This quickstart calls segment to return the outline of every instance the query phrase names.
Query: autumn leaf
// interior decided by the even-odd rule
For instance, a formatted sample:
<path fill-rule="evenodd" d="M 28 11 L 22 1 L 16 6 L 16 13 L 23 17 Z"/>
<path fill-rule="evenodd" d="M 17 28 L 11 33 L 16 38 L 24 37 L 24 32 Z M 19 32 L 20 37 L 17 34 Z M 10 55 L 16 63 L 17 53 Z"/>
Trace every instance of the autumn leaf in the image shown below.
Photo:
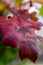
<path fill-rule="evenodd" d="M 10 17 L 12 16 L 7 17 L 9 16 L 5 17 L 7 16 L 0 16 L 0 41 L 1 39 L 0 44 L 0 50 L 1 54 L 0 52 L 1 61 L 0 64 L 4 64 L 5 61 L 6 63 L 11 61 L 16 57 L 17 57 L 18 54 L 20 56 L 18 57 L 22 60 L 26 59 L 30 59 L 31 61 L 35 63 L 38 57 L 41 53 L 41 51 L 37 44 L 38 43 L 37 40 L 41 41 L 42 43 L 43 41 L 43 37 L 41 37 L 35 34 L 35 30 L 40 30 L 41 26 L 43 26 L 43 24 L 39 22 L 38 23 L 38 18 L 34 15 L 36 15 L 36 12 L 32 12 L 31 14 L 27 12 L 29 11 L 27 10 L 22 10 L 19 8 L 20 9 L 15 9 L 19 6 L 22 5 L 22 1 L 24 0 L 18 0 L 20 1 L 16 0 L 15 0 L 15 4 L 18 6 L 13 9 L 14 8 L 10 8 L 8 7 L 8 11 L 9 9 L 11 13 L 12 12 L 14 16 Z M 4 11 L 2 10 L 6 9 L 7 6 L 5 5 L 6 3 L 7 5 L 6 1 L 5 4 L 4 4 L 0 4 L 0 11 Z M 42 15 L 43 13 L 42 14 L 43 8 L 43 7 L 41 8 L 40 9 L 40 15 Z M 30 6 L 32 6 L 32 2 L 30 2 Z"/>
<path fill-rule="evenodd" d="M 2 38 L 3 42 L 3 43 L 5 46 L 9 46 L 13 48 L 14 48 L 18 47 L 19 51 L 19 56 L 21 60 L 28 58 L 29 59 L 34 62 L 37 60 L 39 54 L 41 53 L 39 48 L 37 44 L 37 42 L 38 44 L 37 39 L 41 41 L 42 41 L 43 38 L 41 36 L 41 39 L 39 35 L 38 37 L 35 33 L 35 30 L 40 30 L 40 28 L 42 25 L 42 24 L 36 21 L 30 20 L 29 19 L 30 15 L 28 13 L 28 17 L 26 12 L 26 15 L 23 9 L 23 11 L 19 11 L 18 13 L 18 11 L 16 12 L 14 17 L 9 18 L 3 17 L 0 16 L 0 32 L 1 32 L 3 36 L 2 35 L 3 40 Z M 10 52 L 8 53 L 12 55 L 12 53 Z M 12 58 L 11 55 L 10 58 Z M 9 58 L 9 57 L 8 56 L 8 58 Z M 34 57 L 34 58 L 33 59 L 33 57 Z"/>

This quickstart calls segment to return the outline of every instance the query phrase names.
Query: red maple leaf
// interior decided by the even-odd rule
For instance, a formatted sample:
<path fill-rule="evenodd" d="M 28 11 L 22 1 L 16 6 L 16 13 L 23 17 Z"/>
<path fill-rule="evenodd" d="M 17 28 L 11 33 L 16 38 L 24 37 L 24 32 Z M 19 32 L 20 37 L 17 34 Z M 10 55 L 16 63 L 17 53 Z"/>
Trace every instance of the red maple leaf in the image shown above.
<path fill-rule="evenodd" d="M 40 55 L 40 50 L 37 44 L 37 42 L 38 44 L 37 39 L 43 42 L 43 38 L 35 34 L 35 30 L 40 30 L 40 28 L 43 24 L 42 24 L 38 22 L 33 20 L 28 20 L 31 18 L 31 17 L 28 13 L 28 15 L 20 11 L 20 12 L 17 13 L 16 11 L 17 15 L 16 13 L 15 16 L 11 18 L 7 19 L 6 17 L 0 16 L 0 32 L 2 35 L 3 44 L 9 46 L 11 46 L 13 48 L 18 47 L 19 49 L 19 56 L 22 61 L 23 59 L 27 58 L 34 62 L 37 60 L 39 53 Z M 28 18 L 29 18 L 29 19 L 28 19 Z"/>

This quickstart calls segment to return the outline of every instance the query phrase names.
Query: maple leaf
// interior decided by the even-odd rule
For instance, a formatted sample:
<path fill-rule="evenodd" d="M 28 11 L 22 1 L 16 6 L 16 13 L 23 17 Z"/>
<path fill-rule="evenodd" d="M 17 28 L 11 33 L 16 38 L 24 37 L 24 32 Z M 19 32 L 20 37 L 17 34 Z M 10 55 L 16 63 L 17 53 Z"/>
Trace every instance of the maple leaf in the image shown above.
<path fill-rule="evenodd" d="M 35 34 L 35 30 L 40 30 L 40 27 L 43 26 L 43 24 L 42 24 L 38 22 L 33 20 L 28 20 L 32 17 L 31 16 L 33 17 L 34 16 L 29 14 L 27 15 L 26 11 L 22 10 L 24 11 L 14 11 L 14 15 L 15 14 L 14 17 L 8 18 L 7 18 L 4 16 L 0 16 L 0 32 L 2 35 L 2 40 L 4 45 L 9 46 L 13 48 L 18 47 L 19 49 L 19 56 L 22 61 L 23 59 L 27 58 L 34 62 L 37 60 L 39 54 L 41 53 L 39 48 L 37 44 L 37 42 L 38 44 L 37 39 L 43 42 L 43 38 Z M 16 12 L 17 13 L 15 13 L 15 12 Z"/>
<path fill-rule="evenodd" d="M 18 10 L 14 8 L 8 8 L 13 14 L 19 16 L 17 17 L 21 17 L 18 15 L 21 15 L 23 19 L 24 18 L 25 19 L 26 18 L 27 19 L 28 18 L 32 20 L 37 21 L 39 19 L 35 16 L 36 14 L 36 12 L 32 12 L 31 15 L 28 11 L 28 9 L 26 10 L 22 9 L 24 10 L 20 9 L 18 9 Z"/>

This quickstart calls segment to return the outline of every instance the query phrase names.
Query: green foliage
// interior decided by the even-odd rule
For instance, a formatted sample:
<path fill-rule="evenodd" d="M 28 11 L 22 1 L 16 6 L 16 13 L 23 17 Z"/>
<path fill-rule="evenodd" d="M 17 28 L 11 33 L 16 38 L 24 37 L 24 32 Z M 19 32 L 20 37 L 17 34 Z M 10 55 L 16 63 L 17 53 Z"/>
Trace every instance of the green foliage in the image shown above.
<path fill-rule="evenodd" d="M 18 49 L 16 48 L 14 49 L 13 47 L 13 49 L 9 47 L 7 47 L 5 51 L 4 56 L 5 62 L 10 62 L 15 58 L 17 57 L 18 53 Z M 15 51 L 16 51 L 16 52 L 15 53 Z"/>
<path fill-rule="evenodd" d="M 2 35 L 0 33 L 0 65 L 5 65 L 6 62 L 6 64 L 10 62 L 18 56 L 18 48 L 12 48 L 8 46 L 4 46 L 2 40 Z"/>
<path fill-rule="evenodd" d="M 39 10 L 39 15 L 43 16 L 43 5 Z"/>
<path fill-rule="evenodd" d="M 0 11 L 1 11 L 6 8 L 6 5 L 0 3 Z"/>
<path fill-rule="evenodd" d="M 38 2 L 43 2 L 43 0 L 32 0 Z"/>
<path fill-rule="evenodd" d="M 0 65 L 5 65 L 5 64 L 2 58 L 0 58 Z"/>
<path fill-rule="evenodd" d="M 20 1 L 16 0 L 15 1 L 18 5 L 22 5 L 23 1 L 24 0 L 18 0 Z"/>
<path fill-rule="evenodd" d="M 18 48 L 13 49 L 15 48 L 12 49 L 11 47 L 3 46 L 0 51 L 1 53 L 0 52 L 0 57 L 4 63 L 6 63 L 10 62 L 15 58 L 17 57 L 18 53 Z M 1 62 L 1 61 L 0 60 L 0 62 Z"/>

